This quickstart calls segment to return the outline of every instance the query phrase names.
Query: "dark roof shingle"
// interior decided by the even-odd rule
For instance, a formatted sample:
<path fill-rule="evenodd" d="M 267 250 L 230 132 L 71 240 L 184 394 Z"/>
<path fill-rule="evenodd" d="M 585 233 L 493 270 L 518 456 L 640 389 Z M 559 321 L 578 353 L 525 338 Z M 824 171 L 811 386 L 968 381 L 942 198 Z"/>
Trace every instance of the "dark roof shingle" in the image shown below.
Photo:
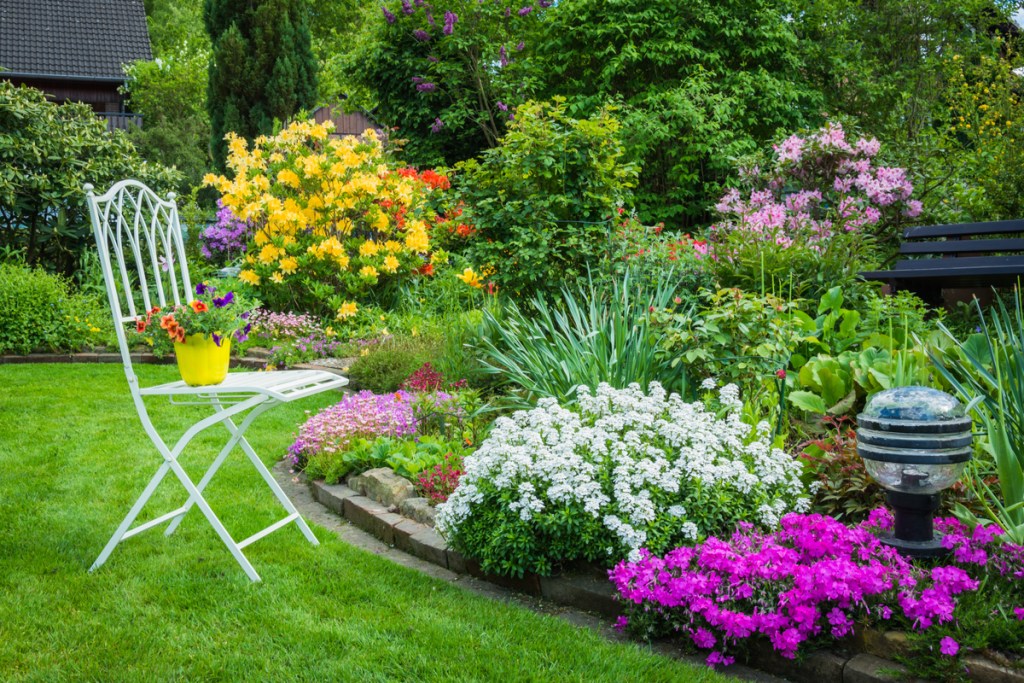
<path fill-rule="evenodd" d="M 0 79 L 5 73 L 76 77 L 109 80 L 124 80 L 122 65 L 141 59 L 152 59 L 143 0 L 0 0 Z"/>

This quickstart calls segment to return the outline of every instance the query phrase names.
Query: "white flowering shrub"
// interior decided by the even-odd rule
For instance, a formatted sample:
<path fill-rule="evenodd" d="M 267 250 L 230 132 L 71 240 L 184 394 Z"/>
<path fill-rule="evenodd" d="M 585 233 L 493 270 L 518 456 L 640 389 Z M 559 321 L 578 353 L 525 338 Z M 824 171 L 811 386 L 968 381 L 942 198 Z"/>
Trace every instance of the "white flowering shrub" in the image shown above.
<path fill-rule="evenodd" d="M 736 522 L 747 521 L 770 529 L 785 512 L 806 510 L 809 502 L 800 478 L 800 462 L 772 446 L 767 422 L 753 427 L 740 420 L 741 404 L 735 384 L 720 390 L 718 411 L 700 402 L 686 403 L 676 394 L 667 395 L 660 385 L 652 382 L 646 395 L 636 383 L 623 390 L 602 383 L 594 394 L 581 386 L 578 404 L 573 410 L 560 407 L 554 399 L 543 399 L 536 408 L 497 419 L 489 436 L 475 453 L 466 457 L 459 487 L 438 509 L 437 526 L 460 551 L 480 562 L 482 570 L 521 577 L 526 571 L 549 575 L 557 565 L 583 559 L 610 564 L 625 558 L 637 559 L 642 546 L 657 554 L 708 535 L 730 533 Z"/>

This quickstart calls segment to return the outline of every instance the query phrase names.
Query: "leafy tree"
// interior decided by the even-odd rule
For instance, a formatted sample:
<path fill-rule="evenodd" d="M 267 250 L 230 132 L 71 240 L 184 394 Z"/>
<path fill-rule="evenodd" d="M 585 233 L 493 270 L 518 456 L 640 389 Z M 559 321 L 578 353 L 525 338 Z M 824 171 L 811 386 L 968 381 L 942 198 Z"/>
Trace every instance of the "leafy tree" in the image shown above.
<path fill-rule="evenodd" d="M 129 97 L 131 109 L 143 117 L 143 127 L 128 130 L 130 138 L 142 156 L 151 161 L 178 168 L 183 174 L 179 192 L 183 194 L 198 183 L 210 165 L 209 143 L 210 139 L 210 125 L 206 107 L 206 91 L 204 75 L 208 67 L 210 55 L 209 50 L 182 45 L 176 52 L 167 53 L 153 61 L 137 61 L 125 69 L 129 79 L 124 89 Z"/>
<path fill-rule="evenodd" d="M 665 0 L 563 0 L 552 8 L 538 51 L 543 62 L 547 92 L 566 95 L 571 113 L 581 116 L 598 109 L 608 98 L 620 98 L 627 105 L 623 115 L 624 138 L 631 158 L 642 165 L 637 194 L 638 209 L 643 220 L 690 224 L 703 222 L 732 172 L 733 158 L 753 151 L 780 130 L 793 130 L 816 120 L 820 110 L 820 95 L 806 83 L 796 35 L 787 16 L 791 10 L 788 0 L 694 0 L 682 3 Z"/>
<path fill-rule="evenodd" d="M 41 91 L 0 81 L 0 254 L 20 254 L 29 265 L 40 265 L 51 271 L 71 276 L 78 265 L 83 250 L 92 244 L 91 224 L 85 207 L 82 187 L 87 181 L 102 190 L 118 180 L 128 177 L 140 179 L 162 194 L 173 187 L 181 180 L 178 173 L 142 159 L 125 135 L 108 133 L 105 124 L 85 105 L 75 104 L 55 105 Z"/>
<path fill-rule="evenodd" d="M 352 66 L 354 79 L 374 95 L 375 115 L 384 125 L 397 127 L 399 136 L 409 139 L 404 152 L 413 161 L 422 165 L 465 160 L 497 144 L 517 104 L 526 100 L 536 89 L 537 79 L 530 56 L 535 48 L 539 24 L 550 3 L 544 0 L 533 5 L 507 0 L 480 3 L 476 0 L 447 0 L 442 4 L 429 4 L 421 0 L 403 0 L 386 4 L 368 28 L 369 35 L 360 45 Z"/>
<path fill-rule="evenodd" d="M 205 0 L 203 17 L 213 46 L 213 58 L 210 68 L 207 106 L 210 115 L 212 152 L 215 163 L 222 169 L 226 153 L 225 133 L 232 132 L 249 139 L 272 132 L 275 120 L 283 122 L 300 110 L 313 106 L 316 96 L 316 66 L 311 47 L 307 19 L 308 8 L 304 0 Z"/>
<path fill-rule="evenodd" d="M 587 120 L 569 116 L 565 99 L 556 97 L 550 102 L 529 102 L 521 105 L 501 144 L 457 166 L 459 197 L 465 202 L 465 214 L 476 230 L 465 254 L 488 278 L 510 293 L 526 295 L 542 289 L 557 289 L 561 284 L 587 274 L 587 264 L 594 263 L 608 249 L 613 214 L 632 199 L 631 192 L 636 180 L 636 168 L 623 160 L 624 150 L 619 138 L 621 123 L 605 108 Z"/>

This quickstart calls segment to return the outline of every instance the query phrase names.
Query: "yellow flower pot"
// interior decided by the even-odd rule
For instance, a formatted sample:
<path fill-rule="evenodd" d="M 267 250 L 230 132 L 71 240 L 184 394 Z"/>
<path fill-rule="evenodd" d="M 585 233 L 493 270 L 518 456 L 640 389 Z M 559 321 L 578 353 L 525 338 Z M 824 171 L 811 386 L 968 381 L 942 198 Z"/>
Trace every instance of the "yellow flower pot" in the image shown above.
<path fill-rule="evenodd" d="M 221 339 L 221 345 L 217 346 L 211 337 L 198 334 L 186 336 L 185 343 L 174 342 L 174 349 L 180 374 L 185 383 L 191 386 L 207 386 L 221 383 L 227 375 L 230 362 L 230 336 L 226 336 Z"/>

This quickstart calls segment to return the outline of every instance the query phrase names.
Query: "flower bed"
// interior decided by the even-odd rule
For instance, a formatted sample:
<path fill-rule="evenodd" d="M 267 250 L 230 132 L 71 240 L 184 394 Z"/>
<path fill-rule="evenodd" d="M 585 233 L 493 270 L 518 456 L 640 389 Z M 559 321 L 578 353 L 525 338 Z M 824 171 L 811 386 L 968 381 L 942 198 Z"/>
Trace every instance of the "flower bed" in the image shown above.
<path fill-rule="evenodd" d="M 640 558 L 640 548 L 663 550 L 731 527 L 739 520 L 752 519 L 769 528 L 787 511 L 807 509 L 799 462 L 772 446 L 767 423 L 752 427 L 742 421 L 736 386 L 728 385 L 720 391 L 721 408 L 714 411 L 701 402 L 687 403 L 652 382 L 648 394 L 635 385 L 620 391 L 602 383 L 594 394 L 582 386 L 576 411 L 561 407 L 552 399 L 542 400 L 537 408 L 497 419 L 487 440 L 464 461 L 465 472 L 457 489 L 439 509 L 437 525 L 461 551 L 478 560 L 485 571 L 520 576 L 526 571 L 549 575 L 556 565 L 580 559 L 609 563 L 623 557 Z"/>
<path fill-rule="evenodd" d="M 916 565 L 881 543 L 873 531 L 891 529 L 892 517 L 880 508 L 863 524 L 850 528 L 826 516 L 793 514 L 783 517 L 780 531 L 765 534 L 741 523 L 729 541 L 712 538 L 694 547 L 680 547 L 660 557 L 643 550 L 640 560 L 620 563 L 610 574 L 622 599 L 632 606 L 618 624 L 646 634 L 677 632 L 689 638 L 700 649 L 710 651 L 706 660 L 713 665 L 731 663 L 730 649 L 757 634 L 766 637 L 778 653 L 793 659 L 803 643 L 817 636 L 845 637 L 853 632 L 855 618 L 868 622 L 902 618 L 914 629 L 922 631 L 954 620 L 959 595 L 976 590 L 984 583 L 1005 582 L 1006 599 L 1024 602 L 1019 581 L 1024 577 L 1024 547 L 994 542 L 1001 529 L 977 526 L 971 534 L 955 519 L 940 520 L 937 527 L 946 533 L 944 544 L 953 551 L 954 564 Z M 948 635 L 936 639 L 940 654 L 950 657 L 958 654 L 961 645 Z M 1017 619 L 1024 619 L 1024 606 L 1012 608 Z"/>

